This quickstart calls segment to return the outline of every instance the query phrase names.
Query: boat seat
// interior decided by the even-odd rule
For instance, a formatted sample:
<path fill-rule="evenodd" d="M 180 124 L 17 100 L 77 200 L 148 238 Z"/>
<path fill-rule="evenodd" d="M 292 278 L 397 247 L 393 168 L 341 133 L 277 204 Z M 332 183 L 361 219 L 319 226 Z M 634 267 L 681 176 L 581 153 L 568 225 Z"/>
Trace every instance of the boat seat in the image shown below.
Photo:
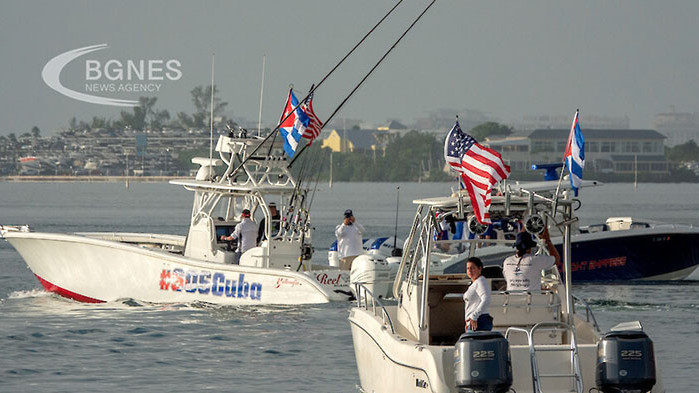
<path fill-rule="evenodd" d="M 470 280 L 464 279 L 463 275 L 430 276 L 430 286 L 428 294 L 430 342 L 434 344 L 453 345 L 465 329 L 463 293 L 467 290 Z M 493 290 L 491 297 L 491 302 L 488 312 L 493 318 L 493 329 L 504 332 L 509 327 L 513 326 L 528 329 L 541 321 L 556 322 L 561 320 L 561 302 L 559 297 L 554 291 L 541 291 L 536 293 L 499 291 Z M 560 333 L 554 332 L 536 332 L 534 338 L 538 344 L 558 344 L 562 342 Z M 514 344 L 526 344 L 527 341 L 523 334 L 515 334 L 510 341 Z M 498 287 L 501 281 L 497 279 L 488 279 L 492 287 Z"/>
<path fill-rule="evenodd" d="M 509 327 L 518 327 L 528 329 L 540 322 L 559 322 L 561 318 L 561 302 L 559 296 L 552 291 L 530 292 L 505 292 L 492 293 L 489 312 L 493 319 L 493 329 L 504 332 Z M 542 344 L 560 344 L 562 340 L 560 332 L 536 332 L 534 338 L 535 342 Z M 527 340 L 524 334 L 514 334 L 510 340 L 510 344 L 526 344 Z"/>

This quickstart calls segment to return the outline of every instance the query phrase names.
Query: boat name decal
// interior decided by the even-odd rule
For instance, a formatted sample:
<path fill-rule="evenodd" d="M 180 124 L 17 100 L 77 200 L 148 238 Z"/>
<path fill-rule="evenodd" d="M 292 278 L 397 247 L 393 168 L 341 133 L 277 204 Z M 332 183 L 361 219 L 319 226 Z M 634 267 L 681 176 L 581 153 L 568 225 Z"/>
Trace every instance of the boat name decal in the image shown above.
<path fill-rule="evenodd" d="M 626 255 L 621 257 L 608 258 L 604 259 L 576 262 L 571 263 L 571 267 L 573 272 L 578 271 L 591 270 L 625 266 L 627 263 L 627 259 Z"/>
<path fill-rule="evenodd" d="M 342 274 L 340 273 L 337 274 L 337 277 L 330 276 L 326 273 L 315 273 L 315 277 L 318 282 L 323 285 L 342 286 L 346 285 L 345 280 L 342 279 Z"/>
<path fill-rule="evenodd" d="M 283 278 L 279 278 L 278 277 L 275 285 L 275 288 L 280 288 L 280 286 L 284 285 L 288 285 L 292 287 L 302 285 L 298 280 L 294 279 L 287 278 Z"/>
<path fill-rule="evenodd" d="M 236 280 L 228 277 L 223 273 L 219 272 L 213 273 L 209 271 L 185 271 L 179 268 L 171 270 L 167 269 L 163 269 L 160 276 L 160 289 L 181 292 L 208 294 L 215 296 L 233 297 L 242 299 L 261 300 L 262 283 L 246 282 L 244 273 L 240 273 Z"/>

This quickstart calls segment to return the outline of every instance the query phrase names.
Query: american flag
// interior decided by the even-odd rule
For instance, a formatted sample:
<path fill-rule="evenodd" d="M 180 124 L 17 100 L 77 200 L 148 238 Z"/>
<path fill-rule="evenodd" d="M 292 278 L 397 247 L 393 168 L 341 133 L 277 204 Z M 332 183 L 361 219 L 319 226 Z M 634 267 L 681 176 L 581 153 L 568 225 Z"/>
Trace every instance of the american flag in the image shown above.
<path fill-rule="evenodd" d="M 480 224 L 492 224 L 488 211 L 490 206 L 492 185 L 508 177 L 511 169 L 503 163 L 501 155 L 497 152 L 481 145 L 472 137 L 462 131 L 457 121 L 447 136 L 444 149 L 445 158 L 451 167 L 461 174 L 461 179 L 468 193 L 476 218 Z"/>
<path fill-rule="evenodd" d="M 314 112 L 312 104 L 313 92 L 308 98 L 301 106 L 301 110 L 308 116 L 309 120 L 308 125 L 303 132 L 302 137 L 309 139 L 309 144 L 312 144 L 313 140 L 318 137 L 321 131 L 323 124 Z"/>

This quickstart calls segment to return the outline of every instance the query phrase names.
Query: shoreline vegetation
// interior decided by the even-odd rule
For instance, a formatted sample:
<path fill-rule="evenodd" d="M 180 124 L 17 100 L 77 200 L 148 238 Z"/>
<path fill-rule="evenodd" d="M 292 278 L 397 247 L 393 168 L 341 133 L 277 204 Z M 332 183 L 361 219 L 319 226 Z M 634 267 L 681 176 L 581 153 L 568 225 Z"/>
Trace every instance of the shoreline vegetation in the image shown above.
<path fill-rule="evenodd" d="M 183 176 L 115 176 L 93 175 L 83 175 L 79 176 L 65 175 L 52 176 L 40 175 L 18 175 L 14 176 L 4 176 L 0 177 L 0 182 L 98 182 L 102 183 L 119 182 L 134 182 L 153 183 L 166 182 L 173 179 L 183 178 Z"/>

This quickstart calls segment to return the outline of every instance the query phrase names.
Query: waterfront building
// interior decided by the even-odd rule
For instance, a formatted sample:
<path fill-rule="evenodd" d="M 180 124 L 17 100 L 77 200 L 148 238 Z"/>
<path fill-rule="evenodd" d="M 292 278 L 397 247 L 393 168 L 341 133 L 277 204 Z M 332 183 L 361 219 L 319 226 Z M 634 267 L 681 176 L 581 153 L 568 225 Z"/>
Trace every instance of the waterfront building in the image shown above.
<path fill-rule="evenodd" d="M 334 152 L 339 152 L 378 151 L 383 152 L 388 142 L 389 132 L 376 130 L 352 128 L 354 129 L 332 129 L 326 138 L 322 139 L 321 148 L 329 148 Z"/>
<path fill-rule="evenodd" d="M 570 127 L 572 119 L 572 115 L 529 115 L 524 117 L 513 126 L 517 129 L 522 130 L 551 129 L 562 129 Z M 630 129 L 630 121 L 628 116 L 607 116 L 584 114 L 584 121 L 580 124 L 585 130 L 590 129 Z"/>
<path fill-rule="evenodd" d="M 699 144 L 699 114 L 695 113 L 672 112 L 666 113 L 660 113 L 655 115 L 654 120 L 654 128 L 667 137 L 665 144 L 669 147 L 673 147 L 687 142 L 693 140 Z"/>
<path fill-rule="evenodd" d="M 585 140 L 585 150 L 586 170 L 593 172 L 627 174 L 635 171 L 656 174 L 669 173 L 669 166 L 664 154 L 663 135 L 654 130 L 632 129 L 585 129 L 583 132 Z M 561 162 L 569 133 L 569 129 L 538 129 L 530 133 L 528 137 L 511 137 L 500 139 L 487 140 L 483 143 L 501 153 L 506 163 L 511 166 L 513 171 L 527 171 L 534 163 L 544 163 Z"/>

